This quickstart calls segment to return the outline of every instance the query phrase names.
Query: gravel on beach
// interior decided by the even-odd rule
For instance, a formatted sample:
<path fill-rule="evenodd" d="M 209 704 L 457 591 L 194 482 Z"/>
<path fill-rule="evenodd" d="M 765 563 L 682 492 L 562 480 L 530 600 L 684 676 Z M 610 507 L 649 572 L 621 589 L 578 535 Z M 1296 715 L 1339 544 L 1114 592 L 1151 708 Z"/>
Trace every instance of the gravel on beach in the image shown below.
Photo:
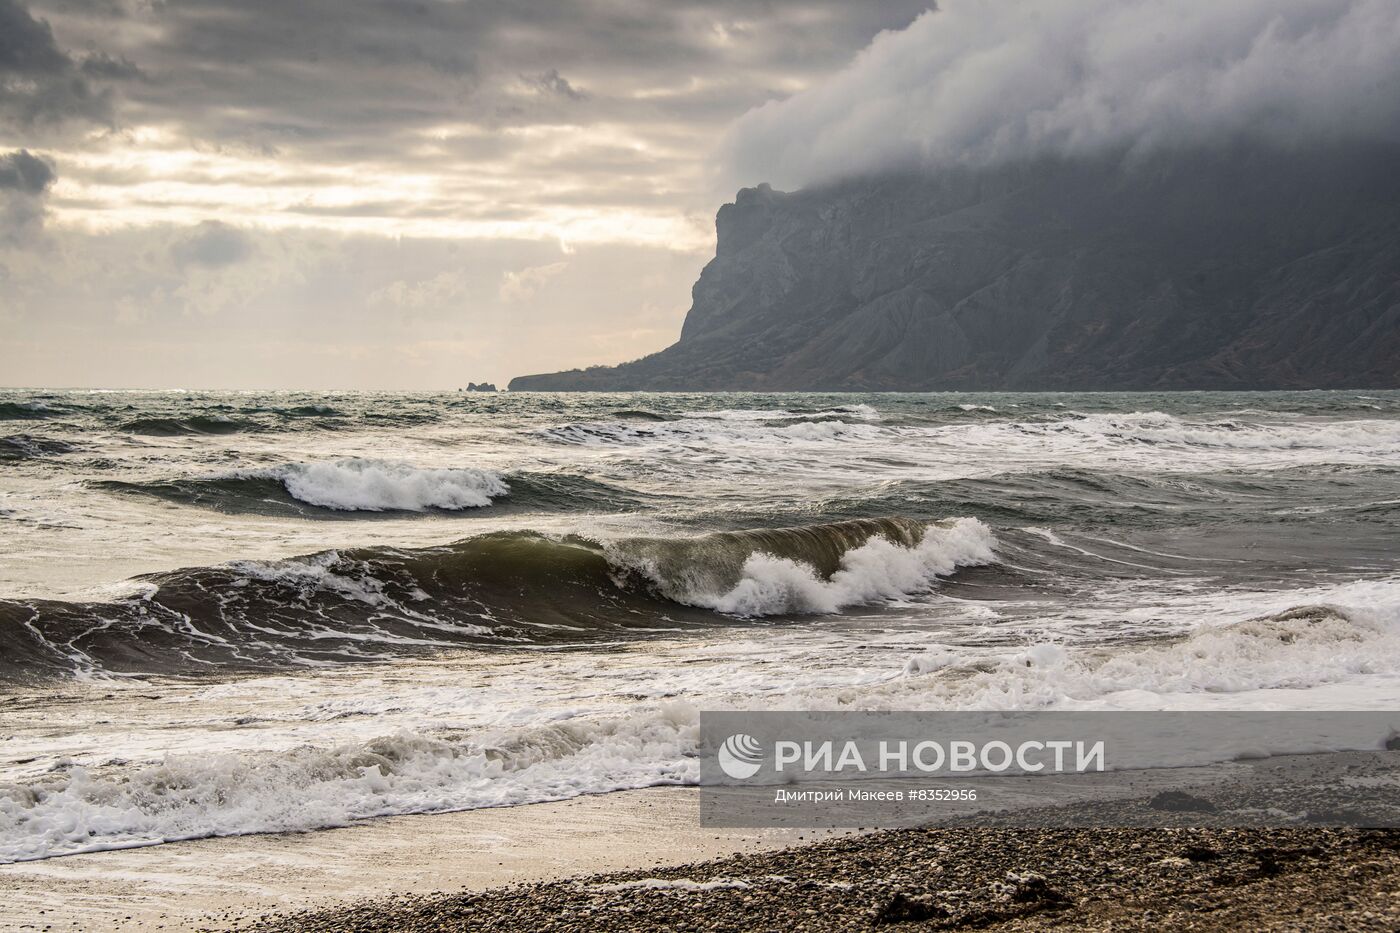
<path fill-rule="evenodd" d="M 677 931 L 994 930 L 1400 930 L 1400 831 L 1341 829 L 963 829 L 929 828 L 850 835 L 774 852 L 736 855 L 703 863 L 469 892 L 383 899 L 293 914 L 248 918 L 209 918 L 213 925 L 255 933 L 387 931 Z"/>

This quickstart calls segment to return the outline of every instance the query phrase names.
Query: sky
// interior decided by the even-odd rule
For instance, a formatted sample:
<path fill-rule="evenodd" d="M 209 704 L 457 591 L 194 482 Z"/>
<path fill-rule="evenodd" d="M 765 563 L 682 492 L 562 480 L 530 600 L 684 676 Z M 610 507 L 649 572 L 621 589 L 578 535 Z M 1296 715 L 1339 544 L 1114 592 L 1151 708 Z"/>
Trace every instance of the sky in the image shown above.
<path fill-rule="evenodd" d="M 689 303 L 689 288 L 714 249 L 713 213 L 735 192 L 716 155 L 733 121 L 757 105 L 789 97 L 840 70 L 882 30 L 905 28 L 928 2 L 651 2 L 622 0 L 0 0 L 0 384 L 16 386 L 363 389 L 445 389 L 527 373 L 631 359 L 673 343 Z"/>
<path fill-rule="evenodd" d="M 1311 146 L 1361 140 L 1400 144 L 1400 1 L 1376 0 L 945 0 L 932 12 L 929 0 L 667 0 L 0 0 L 0 385 L 175 388 L 436 389 L 636 358 L 675 342 L 697 274 L 714 251 L 714 213 L 741 186 L 767 181 L 785 190 L 880 171 L 1233 144 Z"/>
<path fill-rule="evenodd" d="M 796 94 L 762 103 L 734 121 L 722 142 L 720 158 L 730 178 L 763 178 L 781 189 L 890 170 L 935 170 L 952 165 L 976 167 L 1041 158 L 1142 157 L 1204 147 L 1251 145 L 1289 148 L 1400 142 L 1400 3 L 1390 0 L 945 0 L 937 12 L 921 16 L 905 29 L 881 33 L 845 67 Z"/>

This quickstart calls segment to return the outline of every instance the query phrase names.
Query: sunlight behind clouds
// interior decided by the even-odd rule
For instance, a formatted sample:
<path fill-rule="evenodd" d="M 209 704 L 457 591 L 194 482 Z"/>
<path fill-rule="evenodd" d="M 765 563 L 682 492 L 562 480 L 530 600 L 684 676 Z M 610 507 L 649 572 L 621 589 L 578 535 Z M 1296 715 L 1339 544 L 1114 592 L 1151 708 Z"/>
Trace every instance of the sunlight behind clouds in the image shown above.
<path fill-rule="evenodd" d="M 659 348 L 677 334 L 694 278 L 714 247 L 714 210 L 733 193 L 713 189 L 712 147 L 732 119 L 764 101 L 789 95 L 839 68 L 880 30 L 905 26 L 927 5 L 919 0 L 857 8 L 833 2 L 683 2 L 649 10 L 585 0 L 549 4 L 429 1 L 409 7 L 341 0 L 255 5 L 236 0 L 74 2 L 70 0 L 0 0 L 0 19 L 24 34 L 33 54 L 15 63 L 0 55 L 0 88 L 35 90 L 0 100 L 0 156 L 24 150 L 52 166 L 55 179 L 42 191 L 9 196 L 13 230 L 0 240 L 0 319 L 22 336 L 0 347 L 6 381 L 33 384 L 238 386 L 243 381 L 316 387 L 453 387 L 469 379 L 503 382 L 521 372 L 632 358 Z M 253 325 L 276 337 L 259 343 L 242 331 Z"/>

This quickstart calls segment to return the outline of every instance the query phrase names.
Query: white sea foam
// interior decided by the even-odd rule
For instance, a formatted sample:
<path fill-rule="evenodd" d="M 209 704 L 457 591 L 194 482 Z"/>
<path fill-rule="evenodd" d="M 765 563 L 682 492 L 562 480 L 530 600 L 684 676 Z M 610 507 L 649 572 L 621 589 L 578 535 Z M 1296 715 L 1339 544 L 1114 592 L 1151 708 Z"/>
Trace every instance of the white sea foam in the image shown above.
<path fill-rule="evenodd" d="M 787 613 L 835 613 L 846 607 L 909 596 L 927 590 L 938 577 L 946 576 L 959 567 L 992 563 L 996 541 L 989 528 L 977 519 L 961 518 L 948 525 L 929 525 L 918 544 L 907 548 L 877 536 L 842 555 L 839 569 L 824 579 L 811 565 L 761 552 L 750 555 L 743 565 L 741 580 L 729 590 L 719 594 L 691 591 L 678 594 L 679 600 L 730 614 L 753 617 Z"/>
<path fill-rule="evenodd" d="M 391 601 L 384 591 L 384 583 L 370 575 L 351 577 L 335 571 L 342 559 L 340 553 L 333 550 L 293 560 L 269 561 L 234 561 L 226 565 L 245 579 L 281 584 L 297 590 L 306 597 L 323 592 L 333 593 L 341 597 L 374 606 L 389 605 Z"/>
<path fill-rule="evenodd" d="M 254 471 L 241 475 L 271 477 L 280 480 L 294 498 L 312 505 L 343 511 L 423 511 L 430 508 L 452 510 L 490 506 L 494 498 L 509 495 L 509 487 L 497 473 L 476 469 L 429 469 L 388 461 L 364 459 L 344 459 L 326 462 L 287 465 L 267 471 Z"/>
<path fill-rule="evenodd" d="M 1400 690 L 1400 580 L 1356 581 L 1385 571 L 1383 514 L 1353 525 L 1366 556 L 1333 555 L 1329 536 L 1291 549 L 1297 566 L 1241 549 L 1236 564 L 1172 563 L 1178 574 L 1123 572 L 1068 595 L 1021 588 L 1013 598 L 900 600 L 934 586 L 941 566 L 960 563 L 955 546 L 933 563 L 882 539 L 855 549 L 829 580 L 804 566 L 756 554 L 737 584 L 711 585 L 691 601 L 736 612 L 844 612 L 846 616 L 781 626 L 733 625 L 714 637 L 656 637 L 595 652 L 549 652 L 540 665 L 490 652 L 217 684 L 105 683 L 61 724 L 43 709 L 5 711 L 7 761 L 0 764 L 0 858 L 28 858 L 205 835 L 333 826 L 369 816 L 510 804 L 696 779 L 693 716 L 658 706 L 676 695 L 705 708 L 1000 709 L 1393 709 Z M 214 446 L 102 441 L 102 453 L 141 477 L 201 473 L 214 455 L 255 453 L 308 463 L 260 472 L 333 508 L 454 508 L 435 475 L 470 474 L 455 481 L 474 505 L 500 496 L 488 474 L 390 465 L 390 458 L 435 464 L 444 450 L 469 448 L 525 469 L 578 470 L 623 485 L 659 484 L 698 509 L 766 510 L 776 501 L 844 495 L 856 485 L 1050 469 L 1162 473 L 1327 465 L 1317 475 L 1338 480 L 1332 469 L 1386 470 L 1400 458 L 1400 423 L 1352 405 L 1343 419 L 1299 414 L 1261 398 L 1243 407 L 1083 414 L 1066 409 L 1098 401 L 996 403 L 1001 413 L 959 411 L 880 401 L 886 421 L 860 410 L 681 412 L 675 421 L 612 423 L 593 402 L 570 401 L 533 421 L 474 423 L 455 413 L 420 431 L 380 430 L 354 420 L 340 432 L 266 433 Z M 307 521 L 210 523 L 206 512 L 105 495 L 98 510 L 64 468 L 48 486 L 7 488 L 6 508 L 53 501 L 83 527 L 56 537 L 35 522 L 10 522 L 15 540 L 5 597 L 29 574 L 36 594 L 126 575 L 138 553 L 142 569 L 215 564 L 243 554 L 270 558 L 238 569 L 306 592 L 331 591 L 387 614 L 430 609 L 331 553 L 298 562 L 270 559 L 349 543 L 440 544 L 442 527 L 430 521 L 376 522 L 360 527 Z M 547 524 L 547 531 L 608 535 L 675 534 L 670 514 Z M 1192 529 L 1175 542 L 1119 529 L 1109 555 L 1155 566 L 1152 556 L 1191 557 Z M 1083 529 L 1037 518 L 1064 544 L 1102 550 Z M 1304 529 L 1294 525 L 1255 527 L 1264 546 Z M 350 445 L 375 461 L 357 471 L 336 460 Z M 1373 491 L 1382 475 L 1357 496 L 1358 509 L 1394 501 Z M 858 620 L 853 605 L 888 601 L 875 620 Z M 331 630 L 323 619 L 307 614 L 308 638 Z M 1251 523 L 1258 514 L 1243 507 L 1229 513 Z M 86 686 L 66 682 L 59 689 L 78 696 Z M 65 562 L 33 559 L 63 550 Z M 383 490 L 364 474 L 386 476 Z"/>
<path fill-rule="evenodd" d="M 874 422 L 879 420 L 878 413 L 859 411 L 869 406 L 853 406 L 850 410 L 824 412 L 817 415 L 777 412 L 715 412 L 667 422 L 638 423 L 621 421 L 576 422 L 539 430 L 538 436 L 554 442 L 593 447 L 667 445 L 739 445 L 777 447 L 829 441 L 866 440 L 892 437 L 891 432 Z"/>
<path fill-rule="evenodd" d="M 504 732 L 479 743 L 459 744 L 420 734 L 404 733 L 333 748 L 304 746 L 268 754 L 184 756 L 113 775 L 70 765 L 26 786 L 0 784 L 0 863 L 203 837 L 332 827 L 375 816 L 505 806 L 664 784 L 694 783 L 699 778 L 695 756 L 697 711 L 686 704 L 671 704 L 637 715 L 578 722 L 561 722 Z"/>
<path fill-rule="evenodd" d="M 844 406 L 838 410 L 844 413 L 854 414 L 866 420 L 873 421 L 879 421 L 882 417 L 876 408 L 868 404 L 862 403 L 850 406 Z"/>
<path fill-rule="evenodd" d="M 1371 448 L 1400 447 L 1400 421 L 1388 420 L 1284 421 L 1240 421 L 1236 420 L 1190 421 L 1159 412 L 1134 412 L 1123 414 L 1093 414 L 1053 421 L 1018 425 L 1026 433 L 1045 435 L 1065 433 L 1106 440 L 1153 444 L 1262 450 L 1332 449 L 1340 447 Z"/>
<path fill-rule="evenodd" d="M 19 860 L 201 837 L 338 826 L 374 816 L 512 805 L 663 784 L 694 784 L 699 778 L 696 753 L 698 714 L 692 703 L 640 703 L 627 710 L 578 712 L 518 705 L 464 741 L 460 736 L 462 692 L 419 686 L 416 678 L 398 683 L 391 706 L 418 703 L 400 722 L 422 721 L 431 708 L 454 728 L 436 733 L 413 729 L 336 745 L 309 744 L 297 737 L 345 720 L 343 707 L 388 714 L 388 695 L 373 702 L 348 682 L 344 703 L 298 708 L 281 749 L 180 755 L 143 765 L 77 766 L 68 761 L 24 781 L 0 786 L 0 860 Z M 824 688 L 798 665 L 784 664 L 783 705 L 795 709 L 1027 709 L 1280 708 L 1336 684 L 1338 709 L 1352 707 L 1358 683 L 1380 683 L 1379 708 L 1388 708 L 1400 670 L 1400 583 L 1347 585 L 1331 594 L 1355 606 L 1313 606 L 1241 620 L 1226 618 L 1169 641 L 1110 645 L 1031 644 L 1009 650 L 946 646 L 919 655 L 885 681 Z M 645 655 L 631 673 L 656 680 L 653 697 L 680 691 L 711 709 L 767 707 L 772 701 L 739 666 L 726 681 L 703 687 L 709 675 L 688 666 L 662 667 Z M 234 686 L 201 688 L 180 716 L 222 701 L 225 709 L 242 709 L 250 701 Z M 573 676 L 564 663 L 552 676 L 585 678 L 559 686 L 573 702 L 598 672 L 586 658 Z M 312 685 L 286 678 L 274 693 L 307 702 Z M 536 699 L 545 688 L 527 675 L 517 687 Z M 1311 739 L 1300 737 L 1298 746 L 1270 745 L 1269 753 L 1308 750 Z M 162 729 L 148 740 L 157 749 L 170 739 Z M 260 696 L 269 688 L 256 682 L 247 688 Z M 781 657 L 781 644 L 769 644 L 772 659 Z M 831 663 L 848 664 L 854 659 L 843 654 Z"/>
<path fill-rule="evenodd" d="M 1140 709 L 1220 707 L 1286 708 L 1311 695 L 1319 702 L 1336 686 L 1346 707 L 1361 699 L 1357 684 L 1392 691 L 1400 687 L 1400 581 L 1350 584 L 1330 594 L 1343 602 L 1299 606 L 1237 621 L 1226 617 L 1193 629 L 1185 636 L 1163 641 L 1098 647 L 1041 642 L 998 655 L 943 646 L 907 659 L 904 682 L 893 682 L 867 693 L 862 702 L 883 708 L 973 709 Z M 1306 593 L 1280 593 L 1272 598 L 1281 604 Z M 1209 600 L 1201 600 L 1199 611 L 1205 610 Z"/>
<path fill-rule="evenodd" d="M 1230 466 L 1268 468 L 1315 463 L 1372 463 L 1378 458 L 1400 457 L 1400 421 L 1391 419 L 1245 418 L 1198 420 L 1152 411 L 1113 413 L 1058 412 L 1051 418 L 1015 419 L 969 402 L 956 407 L 980 417 L 936 424 L 889 424 L 834 411 L 818 419 L 810 416 L 752 418 L 691 416 L 668 422 L 578 421 L 540 429 L 534 435 L 552 443 L 582 447 L 643 449 L 667 470 L 676 458 L 687 458 L 692 470 L 704 470 L 710 464 L 743 464 L 746 472 L 797 471 L 819 475 L 860 471 L 888 480 L 912 469 L 919 478 L 977 475 L 993 470 L 1103 464 L 1105 455 L 1120 467 L 1168 472 Z"/>

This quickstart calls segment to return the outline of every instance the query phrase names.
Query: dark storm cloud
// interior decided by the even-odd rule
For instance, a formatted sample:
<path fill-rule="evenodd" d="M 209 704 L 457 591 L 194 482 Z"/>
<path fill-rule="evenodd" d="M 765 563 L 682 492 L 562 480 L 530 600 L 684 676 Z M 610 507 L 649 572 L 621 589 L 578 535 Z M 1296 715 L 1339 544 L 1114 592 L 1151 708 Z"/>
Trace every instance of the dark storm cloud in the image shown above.
<path fill-rule="evenodd" d="M 839 68 L 883 29 L 903 29 L 927 4 L 926 0 L 750 0 L 275 0 L 1 0 L 4 76 L 25 72 L 0 101 L 0 151 L 42 152 L 62 168 L 62 183 L 35 194 L 8 191 L 1 259 L 11 272 L 0 292 L 0 319 L 18 339 L 0 343 L 0 369 L 19 382 L 139 384 L 168 380 L 227 385 L 455 385 L 464 371 L 499 381 L 513 373 L 637 357 L 671 340 L 713 241 L 713 210 L 722 199 L 706 188 L 712 147 L 730 121 L 753 106 L 789 96 Z"/>
<path fill-rule="evenodd" d="M 115 58 L 105 53 L 94 53 L 83 58 L 79 68 L 85 76 L 101 80 L 114 81 L 124 81 L 144 79 L 146 76 L 138 66 L 124 58 Z"/>
<path fill-rule="evenodd" d="M 214 268 L 232 265 L 249 258 L 253 249 L 252 240 L 243 232 L 219 221 L 204 221 L 171 247 L 172 256 L 180 265 L 193 265 Z"/>
<path fill-rule="evenodd" d="M 0 156 L 0 190 L 7 190 L 29 195 L 37 195 L 43 193 L 54 181 L 56 176 L 52 167 L 49 163 L 25 150 L 20 150 Z"/>
<path fill-rule="evenodd" d="M 125 122 L 176 123 L 201 140 L 273 150 L 304 149 L 331 159 L 360 160 L 377 148 L 386 158 L 394 155 L 393 135 L 456 121 L 509 127 L 558 121 L 561 106 L 573 107 L 568 119 L 633 121 L 696 118 L 692 100 L 711 97 L 716 84 L 726 85 L 722 105 L 701 108 L 716 126 L 750 106 L 792 92 L 788 82 L 835 68 L 882 29 L 901 28 L 928 5 L 928 0 L 898 0 L 894 3 L 786 2 L 645 3 L 640 0 L 420 0 L 181 0 L 78 3 L 73 0 L 35 0 L 69 48 L 93 48 L 85 69 L 103 77 L 149 77 L 139 85 L 123 88 Z M 52 67 L 80 71 L 55 45 L 48 27 L 40 24 Z M 647 94 L 680 82 L 679 92 Z M 0 0 L 16 12 L 14 0 Z"/>
<path fill-rule="evenodd" d="M 1143 152 L 1240 140 L 1290 146 L 1358 139 L 1400 142 L 1400 5 L 1393 0 L 1062 0 L 1051 3 L 1019 3 L 1012 0 L 945 0 L 939 12 L 924 15 L 904 31 L 880 36 L 844 70 L 790 98 L 753 110 L 737 122 L 727 141 L 727 162 L 735 184 L 767 180 L 787 188 L 844 175 L 898 167 L 996 162 L 1044 156 L 1071 157 L 1108 151 Z"/>
<path fill-rule="evenodd" d="M 77 63 L 59 47 L 49 24 L 32 16 L 17 0 L 0 0 L 0 126 L 26 128 L 73 119 L 105 121 L 110 117 L 110 94 L 104 90 L 94 88 Z"/>
<path fill-rule="evenodd" d="M 587 97 L 587 93 L 577 89 L 555 69 L 551 69 L 545 72 L 535 75 L 521 76 L 524 82 L 544 93 L 552 94 L 572 100 L 582 100 Z"/>
<path fill-rule="evenodd" d="M 56 178 L 52 164 L 24 149 L 0 155 L 0 245 L 23 245 L 38 235 L 42 229 L 46 213 L 44 197 Z"/>

